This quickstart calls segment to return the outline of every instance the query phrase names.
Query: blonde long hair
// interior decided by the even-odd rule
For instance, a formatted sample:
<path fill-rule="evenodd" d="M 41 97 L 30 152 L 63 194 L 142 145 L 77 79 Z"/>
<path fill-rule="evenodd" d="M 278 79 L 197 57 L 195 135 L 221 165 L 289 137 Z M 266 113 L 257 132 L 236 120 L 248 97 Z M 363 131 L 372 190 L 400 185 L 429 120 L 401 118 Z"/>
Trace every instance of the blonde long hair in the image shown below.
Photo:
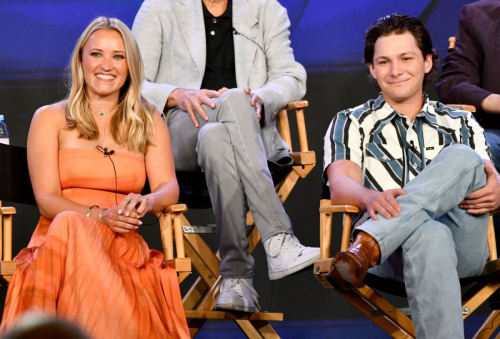
<path fill-rule="evenodd" d="M 82 49 L 93 32 L 103 29 L 115 30 L 120 33 L 124 41 L 129 77 L 121 89 L 117 111 L 112 117 L 110 127 L 114 140 L 121 146 L 135 152 L 145 153 L 147 146 L 153 144 L 154 130 L 154 125 L 152 117 L 155 108 L 142 97 L 141 92 L 144 75 L 143 64 L 139 48 L 129 28 L 117 18 L 98 17 L 89 24 L 78 40 L 72 54 L 69 67 L 71 71 L 69 82 L 70 91 L 67 100 L 66 111 L 67 127 L 71 129 L 75 128 L 79 131 L 80 136 L 89 140 L 96 140 L 99 136 L 99 129 L 89 108 L 89 104 L 87 100 L 82 62 Z"/>

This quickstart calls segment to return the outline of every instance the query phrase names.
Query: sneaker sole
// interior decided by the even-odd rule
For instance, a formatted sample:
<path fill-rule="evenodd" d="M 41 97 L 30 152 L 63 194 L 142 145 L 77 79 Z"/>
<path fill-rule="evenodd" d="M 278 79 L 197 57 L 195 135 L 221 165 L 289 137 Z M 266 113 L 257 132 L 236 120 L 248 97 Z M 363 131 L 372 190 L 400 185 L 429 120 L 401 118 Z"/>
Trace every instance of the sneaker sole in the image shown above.
<path fill-rule="evenodd" d="M 270 281 L 271 280 L 276 280 L 280 279 L 297 272 L 308 267 L 313 265 L 315 261 L 320 259 L 320 255 L 317 256 L 312 258 L 307 261 L 306 261 L 299 265 L 284 270 L 278 271 L 268 271 Z"/>
<path fill-rule="evenodd" d="M 256 308 L 254 307 L 247 307 L 243 306 L 233 305 L 227 304 L 229 305 L 216 305 L 214 309 L 217 311 L 236 311 L 250 313 L 255 313 Z"/>

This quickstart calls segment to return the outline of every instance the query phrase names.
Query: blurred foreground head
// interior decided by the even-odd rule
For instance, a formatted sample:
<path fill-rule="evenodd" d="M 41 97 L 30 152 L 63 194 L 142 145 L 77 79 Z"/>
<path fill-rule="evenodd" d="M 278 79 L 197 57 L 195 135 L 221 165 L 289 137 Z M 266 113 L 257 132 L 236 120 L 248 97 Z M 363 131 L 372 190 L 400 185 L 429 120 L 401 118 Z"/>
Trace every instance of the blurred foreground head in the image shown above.
<path fill-rule="evenodd" d="M 65 321 L 51 317 L 41 313 L 28 312 L 20 317 L 15 327 L 5 334 L 1 339 L 56 339 L 89 339 L 90 337 L 86 335 L 75 325 Z"/>

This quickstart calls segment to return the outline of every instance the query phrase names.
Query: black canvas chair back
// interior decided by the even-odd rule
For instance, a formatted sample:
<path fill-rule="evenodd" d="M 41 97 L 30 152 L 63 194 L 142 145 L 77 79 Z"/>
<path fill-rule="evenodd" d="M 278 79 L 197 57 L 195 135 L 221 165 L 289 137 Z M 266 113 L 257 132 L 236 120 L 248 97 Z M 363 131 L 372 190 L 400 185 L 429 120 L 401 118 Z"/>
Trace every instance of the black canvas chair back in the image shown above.
<path fill-rule="evenodd" d="M 29 175 L 27 160 L 27 155 L 26 148 L 8 145 L 0 144 L 0 200 L 31 205 L 36 205 L 36 203 Z"/>

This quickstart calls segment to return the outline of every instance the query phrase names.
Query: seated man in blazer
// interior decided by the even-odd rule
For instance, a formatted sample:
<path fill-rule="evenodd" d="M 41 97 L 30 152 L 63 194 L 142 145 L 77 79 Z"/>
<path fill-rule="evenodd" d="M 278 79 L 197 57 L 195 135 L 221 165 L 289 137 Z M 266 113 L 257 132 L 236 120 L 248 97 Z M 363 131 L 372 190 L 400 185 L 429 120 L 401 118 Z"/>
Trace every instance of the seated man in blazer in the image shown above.
<path fill-rule="evenodd" d="M 251 211 L 262 238 L 268 261 L 269 276 L 272 280 L 281 278 L 310 265 L 319 257 L 319 249 L 302 246 L 294 236 L 290 221 L 275 192 L 267 161 L 283 164 L 291 163 L 287 146 L 280 137 L 276 127 L 275 114 L 289 102 L 301 99 L 305 93 L 306 74 L 304 68 L 294 60 L 289 38 L 289 20 L 285 9 L 275 0 L 145 0 L 135 19 L 133 30 L 140 46 L 145 66 L 144 96 L 165 113 L 171 135 L 176 169 L 182 171 L 205 171 L 206 178 L 220 237 L 221 273 L 224 280 L 215 308 L 251 312 L 255 311 L 257 295 L 252 285 L 255 261 L 248 252 L 245 224 L 247 207 Z"/>

